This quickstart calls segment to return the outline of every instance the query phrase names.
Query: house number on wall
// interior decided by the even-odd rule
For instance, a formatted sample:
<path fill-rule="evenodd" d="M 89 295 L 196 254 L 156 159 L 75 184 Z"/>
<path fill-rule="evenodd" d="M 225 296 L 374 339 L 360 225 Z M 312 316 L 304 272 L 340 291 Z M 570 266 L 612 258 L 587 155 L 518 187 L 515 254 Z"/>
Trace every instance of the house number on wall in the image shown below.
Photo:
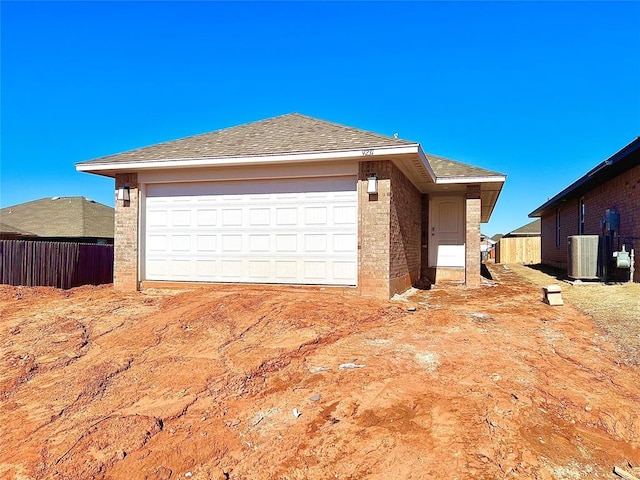
<path fill-rule="evenodd" d="M 369 156 L 373 155 L 374 152 L 373 149 L 363 149 L 362 151 L 362 155 L 365 156 Z"/>

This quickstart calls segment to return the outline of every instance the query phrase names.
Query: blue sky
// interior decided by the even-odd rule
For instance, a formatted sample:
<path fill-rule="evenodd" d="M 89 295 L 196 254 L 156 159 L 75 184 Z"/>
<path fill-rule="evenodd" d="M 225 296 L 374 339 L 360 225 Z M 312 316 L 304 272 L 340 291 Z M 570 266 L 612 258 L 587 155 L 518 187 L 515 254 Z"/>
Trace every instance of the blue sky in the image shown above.
<path fill-rule="evenodd" d="M 295 111 L 315 117 L 420 142 L 424 150 L 509 175 L 490 223 L 481 228 L 486 234 L 505 233 L 529 222 L 528 213 L 640 134 L 640 3 L 634 2 L 284 2 L 175 2 L 1 2 L 0 6 L 1 38 L 1 153 L 0 206 L 4 207 L 43 197 L 82 195 L 113 206 L 113 179 L 75 172 L 74 163 L 147 145 Z"/>

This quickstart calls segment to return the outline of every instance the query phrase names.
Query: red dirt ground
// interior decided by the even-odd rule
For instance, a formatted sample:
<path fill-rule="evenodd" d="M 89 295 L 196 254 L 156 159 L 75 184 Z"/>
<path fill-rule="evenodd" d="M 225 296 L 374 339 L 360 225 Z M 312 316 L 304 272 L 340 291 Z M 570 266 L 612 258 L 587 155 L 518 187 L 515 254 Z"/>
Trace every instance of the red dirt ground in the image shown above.
<path fill-rule="evenodd" d="M 110 287 L 85 287 L 69 290 L 0 286 L 0 399 L 0 477 L 20 479 L 377 479 L 614 478 L 611 470 L 616 465 L 630 472 L 640 464 L 640 368 L 620 363 L 615 349 L 591 319 L 571 306 L 553 307 L 541 303 L 538 289 L 509 272 L 501 272 L 498 285 L 470 291 L 456 286 L 417 293 L 406 302 L 382 302 L 327 290 L 228 286 L 206 287 L 181 293 L 151 290 L 140 293 L 118 293 Z M 340 369 L 349 362 L 363 367 Z"/>

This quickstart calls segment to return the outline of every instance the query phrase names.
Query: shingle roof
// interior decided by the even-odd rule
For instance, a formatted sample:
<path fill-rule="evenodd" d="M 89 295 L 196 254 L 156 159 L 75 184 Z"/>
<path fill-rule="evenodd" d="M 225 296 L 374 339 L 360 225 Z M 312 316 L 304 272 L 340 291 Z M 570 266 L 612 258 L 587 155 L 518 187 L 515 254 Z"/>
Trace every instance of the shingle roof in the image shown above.
<path fill-rule="evenodd" d="M 10 225 L 0 222 L 0 233 L 7 234 L 15 234 L 29 236 L 33 236 L 33 234 L 29 232 L 26 232 L 20 229 Z"/>
<path fill-rule="evenodd" d="M 431 154 L 425 154 L 437 178 L 477 177 L 498 176 L 502 176 L 503 174 L 453 160 Z"/>
<path fill-rule="evenodd" d="M 521 227 L 510 232 L 506 236 L 533 236 L 541 234 L 541 221 L 539 218 Z"/>
<path fill-rule="evenodd" d="M 79 165 L 89 165 L 95 163 L 108 163 L 188 159 L 238 157 L 352 150 L 392 146 L 415 145 L 416 142 L 407 141 L 318 119 L 296 113 L 292 113 L 263 120 L 158 144 L 84 162 Z"/>
<path fill-rule="evenodd" d="M 4 225 L 42 237 L 69 237 L 114 238 L 114 209 L 83 197 L 48 197 L 37 200 L 0 209 L 0 220 Z"/>

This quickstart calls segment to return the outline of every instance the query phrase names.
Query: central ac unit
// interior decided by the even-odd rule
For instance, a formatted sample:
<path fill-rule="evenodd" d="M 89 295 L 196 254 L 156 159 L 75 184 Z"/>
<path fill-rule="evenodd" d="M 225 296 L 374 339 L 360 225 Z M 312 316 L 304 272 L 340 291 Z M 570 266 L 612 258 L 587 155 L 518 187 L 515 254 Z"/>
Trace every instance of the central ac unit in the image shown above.
<path fill-rule="evenodd" d="M 567 249 L 567 276 L 574 279 L 599 279 L 598 271 L 599 235 L 576 235 L 567 237 L 568 242 Z"/>

